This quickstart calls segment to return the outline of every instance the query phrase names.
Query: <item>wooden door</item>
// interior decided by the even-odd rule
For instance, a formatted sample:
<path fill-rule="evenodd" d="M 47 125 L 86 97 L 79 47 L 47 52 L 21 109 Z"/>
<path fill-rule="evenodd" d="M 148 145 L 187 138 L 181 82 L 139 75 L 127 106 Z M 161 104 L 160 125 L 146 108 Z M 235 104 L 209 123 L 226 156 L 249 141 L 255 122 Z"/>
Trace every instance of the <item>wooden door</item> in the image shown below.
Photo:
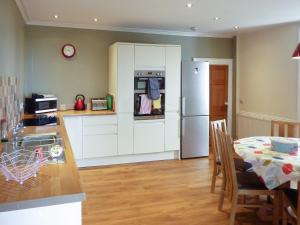
<path fill-rule="evenodd" d="M 227 121 L 227 114 L 228 92 L 228 65 L 210 65 L 210 121 L 211 121 L 222 119 L 226 119 Z M 211 148 L 211 143 L 210 146 Z"/>

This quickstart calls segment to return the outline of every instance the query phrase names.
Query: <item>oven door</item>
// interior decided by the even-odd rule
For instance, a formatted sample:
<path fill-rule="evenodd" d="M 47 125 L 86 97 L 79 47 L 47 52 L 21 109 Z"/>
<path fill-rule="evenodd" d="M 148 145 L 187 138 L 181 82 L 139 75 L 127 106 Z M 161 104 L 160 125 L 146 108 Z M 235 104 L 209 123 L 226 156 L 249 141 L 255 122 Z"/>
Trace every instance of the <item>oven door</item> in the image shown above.
<path fill-rule="evenodd" d="M 142 91 L 146 91 L 148 80 L 148 78 L 146 77 L 135 77 L 134 80 L 134 90 Z"/>
<path fill-rule="evenodd" d="M 155 108 L 153 102 L 152 103 L 151 111 L 149 114 L 145 114 L 141 113 L 141 110 L 140 110 L 142 102 L 141 101 L 141 95 L 145 95 L 147 93 L 143 92 L 145 93 L 135 93 L 134 96 L 134 116 L 135 120 L 148 119 L 162 119 L 164 118 L 165 104 L 165 95 L 166 94 L 162 93 L 161 94 L 160 104 L 157 105 L 161 107 Z"/>
<path fill-rule="evenodd" d="M 148 83 L 149 77 L 135 77 L 134 82 L 134 89 L 137 91 L 145 91 L 145 93 L 147 89 L 147 85 Z M 160 86 L 160 90 L 164 90 L 165 88 L 165 77 L 156 77 L 156 79 L 158 79 Z"/>

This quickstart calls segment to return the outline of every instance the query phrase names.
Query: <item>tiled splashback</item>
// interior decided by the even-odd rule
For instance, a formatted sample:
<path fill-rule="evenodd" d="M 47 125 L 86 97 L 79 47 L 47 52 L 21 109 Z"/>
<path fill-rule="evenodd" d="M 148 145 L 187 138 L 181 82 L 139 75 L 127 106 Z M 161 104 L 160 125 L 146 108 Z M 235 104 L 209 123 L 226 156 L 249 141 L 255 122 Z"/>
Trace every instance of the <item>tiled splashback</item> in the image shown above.
<path fill-rule="evenodd" d="M 18 81 L 16 77 L 12 76 L 8 77 L 2 77 L 4 76 L 0 77 L 0 119 L 6 119 L 7 122 L 6 127 L 2 128 L 3 129 L 10 130 L 19 121 L 21 116 L 20 103 L 20 99 L 18 91 Z"/>

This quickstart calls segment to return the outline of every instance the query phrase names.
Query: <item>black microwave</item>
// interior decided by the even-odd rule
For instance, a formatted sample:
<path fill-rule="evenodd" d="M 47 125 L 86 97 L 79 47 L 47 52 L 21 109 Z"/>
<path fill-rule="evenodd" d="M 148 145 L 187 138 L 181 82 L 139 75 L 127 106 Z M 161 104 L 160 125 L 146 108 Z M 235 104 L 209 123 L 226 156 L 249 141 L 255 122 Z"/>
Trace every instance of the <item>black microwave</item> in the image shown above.
<path fill-rule="evenodd" d="M 25 98 L 25 112 L 28 113 L 32 114 L 47 113 L 53 112 L 57 111 L 57 98 L 55 97 L 44 97 L 40 98 Z"/>

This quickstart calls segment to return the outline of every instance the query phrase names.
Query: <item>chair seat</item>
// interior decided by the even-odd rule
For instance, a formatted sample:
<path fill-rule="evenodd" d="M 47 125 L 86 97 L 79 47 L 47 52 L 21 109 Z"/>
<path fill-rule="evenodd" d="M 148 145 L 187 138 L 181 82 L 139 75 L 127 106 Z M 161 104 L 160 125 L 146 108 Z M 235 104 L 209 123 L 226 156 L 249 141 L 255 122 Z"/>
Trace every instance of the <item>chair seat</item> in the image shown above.
<path fill-rule="evenodd" d="M 296 189 L 284 189 L 284 192 L 286 196 L 289 200 L 292 205 L 295 209 L 297 208 L 298 192 Z"/>
<path fill-rule="evenodd" d="M 237 172 L 236 174 L 237 176 L 238 188 L 241 189 L 259 190 L 265 190 L 267 189 L 264 184 L 260 181 L 257 175 L 253 172 Z"/>
<path fill-rule="evenodd" d="M 234 158 L 235 169 L 238 171 L 242 171 L 245 172 L 252 168 L 252 165 L 249 163 L 244 161 L 244 160 L 236 158 Z"/>

